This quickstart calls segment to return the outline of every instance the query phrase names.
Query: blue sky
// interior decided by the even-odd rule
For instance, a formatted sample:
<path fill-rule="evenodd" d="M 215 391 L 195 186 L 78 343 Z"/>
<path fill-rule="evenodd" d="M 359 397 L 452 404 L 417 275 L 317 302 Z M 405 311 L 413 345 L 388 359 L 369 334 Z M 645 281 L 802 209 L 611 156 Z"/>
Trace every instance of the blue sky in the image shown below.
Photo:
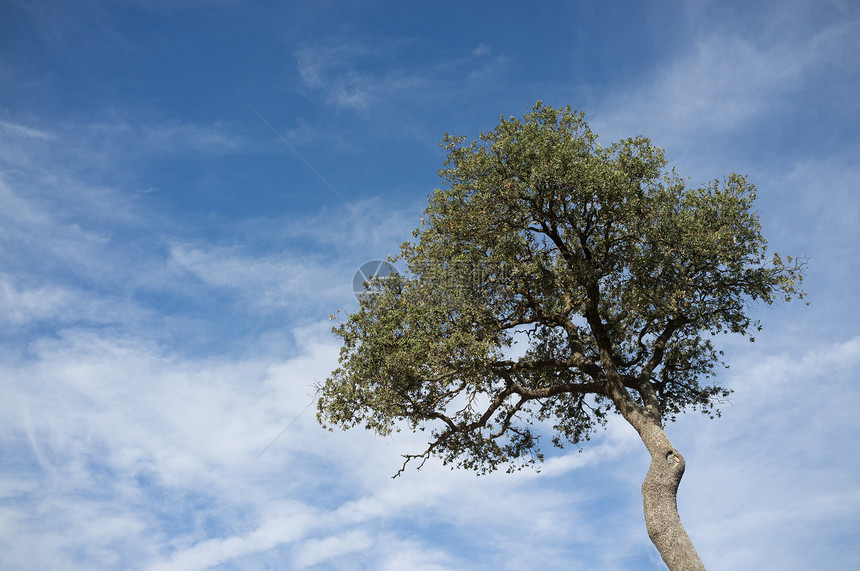
<path fill-rule="evenodd" d="M 689 415 L 667 429 L 689 465 L 678 497 L 682 518 L 709 569 L 849 570 L 860 567 L 859 297 L 856 282 L 860 264 L 860 6 L 851 1 L 709 2 L 432 2 L 80 1 L 5 0 L 0 6 L 0 514 L 0 567 L 12 569 L 594 569 L 662 569 L 644 530 L 639 489 L 649 462 L 642 443 L 624 422 L 614 422 L 582 450 L 552 451 L 542 471 L 479 477 L 431 462 L 392 481 L 402 453 L 420 451 L 423 440 L 406 432 L 384 439 L 359 431 L 326 433 L 313 419 L 313 386 L 335 366 L 338 347 L 327 316 L 354 309 L 352 274 L 365 261 L 386 257 L 411 236 L 445 157 L 438 145 L 444 132 L 475 136 L 509 115 L 522 116 L 537 100 L 581 109 L 604 143 L 641 133 L 650 137 L 694 185 L 741 171 L 757 185 L 764 232 L 775 251 L 809 257 L 809 304 L 750 308 L 766 326 L 755 344 L 725 337 L 722 345 L 731 366 L 719 380 L 736 391 L 719 420 Z"/>

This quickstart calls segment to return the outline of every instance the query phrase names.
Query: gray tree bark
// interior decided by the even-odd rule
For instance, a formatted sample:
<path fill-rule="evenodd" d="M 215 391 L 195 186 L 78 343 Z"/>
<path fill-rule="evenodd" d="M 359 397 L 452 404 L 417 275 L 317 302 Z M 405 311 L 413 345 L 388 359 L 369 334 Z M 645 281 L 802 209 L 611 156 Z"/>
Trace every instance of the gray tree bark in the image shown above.
<path fill-rule="evenodd" d="M 640 436 L 651 456 L 651 464 L 642 485 L 643 507 L 648 535 L 670 571 L 703 571 L 705 567 L 681 522 L 677 507 L 677 490 L 685 469 L 685 462 L 682 456 L 674 447 L 663 429 L 659 399 L 648 379 L 654 369 L 662 360 L 665 343 L 673 330 L 667 329 L 663 335 L 667 338 L 656 344 L 650 364 L 643 369 L 634 385 L 642 400 L 638 402 L 631 397 L 617 371 L 612 353 L 612 345 L 600 316 L 596 301 L 592 301 L 591 309 L 587 317 L 593 333 L 600 349 L 601 364 L 606 375 L 605 393 L 613 402 L 623 417 L 630 423 Z M 598 289 L 594 284 L 591 300 L 599 300 Z"/>
<path fill-rule="evenodd" d="M 674 447 L 663 429 L 658 404 L 647 383 L 642 386 L 644 406 L 634 401 L 618 379 L 612 375 L 607 385 L 607 392 L 624 418 L 630 423 L 640 436 L 651 456 L 650 467 L 642 485 L 643 507 L 647 533 L 670 571 L 700 571 L 706 569 L 681 522 L 677 507 L 677 490 L 685 469 L 685 459 Z"/>
<path fill-rule="evenodd" d="M 677 490 L 685 469 L 685 462 L 683 457 L 672 445 L 661 426 L 648 423 L 643 429 L 635 427 L 642 437 L 651 455 L 651 461 L 649 469 L 642 486 L 643 506 L 647 532 L 670 571 L 698 571 L 706 569 L 682 524 L 677 507 Z"/>

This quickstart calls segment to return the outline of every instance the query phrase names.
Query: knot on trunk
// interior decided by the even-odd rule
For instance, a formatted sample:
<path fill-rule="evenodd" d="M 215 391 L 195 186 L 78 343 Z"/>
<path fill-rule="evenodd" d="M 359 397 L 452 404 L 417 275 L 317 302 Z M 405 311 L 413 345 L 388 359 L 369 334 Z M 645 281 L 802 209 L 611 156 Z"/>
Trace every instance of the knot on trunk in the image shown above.
<path fill-rule="evenodd" d="M 673 481 L 673 485 L 676 487 L 684 473 L 685 469 L 685 461 L 683 456 L 678 451 L 673 448 L 665 451 L 663 469 L 668 471 L 668 474 L 673 475 L 669 478 Z M 658 457 L 653 459 L 657 465 L 656 461 Z"/>

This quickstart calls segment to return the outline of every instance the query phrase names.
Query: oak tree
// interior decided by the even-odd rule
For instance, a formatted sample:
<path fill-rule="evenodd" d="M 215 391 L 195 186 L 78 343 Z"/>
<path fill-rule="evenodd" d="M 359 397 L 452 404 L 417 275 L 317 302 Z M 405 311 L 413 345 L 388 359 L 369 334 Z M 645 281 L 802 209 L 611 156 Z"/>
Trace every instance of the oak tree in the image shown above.
<path fill-rule="evenodd" d="M 724 360 L 714 341 L 721 332 L 752 336 L 761 326 L 749 315 L 750 302 L 772 303 L 801 296 L 802 262 L 768 254 L 754 205 L 756 189 L 744 176 L 735 174 L 696 189 L 667 166 L 663 151 L 641 135 L 602 147 L 580 113 L 567 108 L 555 109 L 538 102 L 522 120 L 511 117 L 477 139 L 445 135 L 446 163 L 439 173 L 445 184 L 433 193 L 413 241 L 402 244 L 399 257 L 409 271 L 373 280 L 360 300 L 360 309 L 333 330 L 343 340 L 338 367 L 321 386 L 317 417 L 323 425 L 346 428 L 359 425 L 385 435 L 404 426 L 429 432 L 427 449 L 407 454 L 399 475 L 411 460 L 422 464 L 433 455 L 448 464 L 484 473 L 504 466 L 510 471 L 542 460 L 541 437 L 549 437 L 555 446 L 579 445 L 617 413 L 636 429 L 652 458 L 642 489 L 647 532 L 670 570 L 704 568 L 679 518 L 675 496 L 686 464 L 667 436 L 664 426 L 680 413 L 695 409 L 713 417 L 729 392 L 712 379 Z"/>

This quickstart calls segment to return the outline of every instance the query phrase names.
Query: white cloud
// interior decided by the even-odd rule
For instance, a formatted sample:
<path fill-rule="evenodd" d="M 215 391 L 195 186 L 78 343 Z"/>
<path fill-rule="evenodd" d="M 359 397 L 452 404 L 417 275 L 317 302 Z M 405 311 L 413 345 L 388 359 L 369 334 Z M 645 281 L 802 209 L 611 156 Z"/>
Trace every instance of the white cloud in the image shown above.
<path fill-rule="evenodd" d="M 359 530 L 353 530 L 345 533 L 320 539 L 311 539 L 305 542 L 297 552 L 294 558 L 294 562 L 298 568 L 312 567 L 326 561 L 359 551 L 363 551 L 373 546 L 373 540 L 367 533 Z"/>
<path fill-rule="evenodd" d="M 133 264 L 140 269 L 139 259 L 129 264 L 125 253 L 117 247 L 114 237 L 117 230 L 136 226 L 140 221 L 132 209 L 133 197 L 127 197 L 112 189 L 82 184 L 72 177 L 62 178 L 59 173 L 48 178 L 39 177 L 35 180 L 19 180 L 9 183 L 0 172 L 0 200 L 5 206 L 0 212 L 0 238 L 6 246 L 0 253 L 4 266 L 2 294 L 5 303 L 16 306 L 7 317 L 20 324 L 34 318 L 48 318 L 54 313 L 67 315 L 78 312 L 82 319 L 94 318 L 103 322 L 100 313 L 115 314 L 117 307 L 109 308 L 99 299 L 80 289 L 80 284 L 99 285 L 114 284 L 128 278 L 129 266 Z"/>
<path fill-rule="evenodd" d="M 642 526 L 640 487 L 649 460 L 633 430 L 615 421 L 582 451 L 553 452 L 541 472 L 481 477 L 445 469 L 436 461 L 391 481 L 404 453 L 423 450 L 422 434 L 401 433 L 384 440 L 362 430 L 326 433 L 314 421 L 313 388 L 336 364 L 338 346 L 314 312 L 280 310 L 350 301 L 351 272 L 383 246 L 358 218 L 337 204 L 312 215 L 237 222 L 247 240 L 229 243 L 171 235 L 170 224 L 142 208 L 130 192 L 86 181 L 69 157 L 114 169 L 130 157 L 220 155 L 243 149 L 243 142 L 227 124 L 141 124 L 122 119 L 85 126 L 45 128 L 3 122 L 0 241 L 19 265 L 0 274 L 0 318 L 8 329 L 43 326 L 0 359 L 0 447 L 4 451 L 0 493 L 0 563 L 9 568 L 80 569 L 107 568 L 202 569 L 221 566 L 410 569 L 661 568 Z M 834 328 L 808 317 L 792 326 L 810 328 L 808 337 L 781 336 L 787 347 L 739 351 L 730 381 L 737 391 L 723 419 L 713 422 L 692 415 L 667 429 L 689 463 L 680 496 L 681 515 L 711 569 L 849 567 L 857 559 L 858 464 L 850 448 L 859 437 L 855 409 L 860 341 L 831 332 Z M 676 142 L 696 132 L 725 133 L 771 112 L 844 42 L 854 50 L 844 27 L 834 27 L 803 45 L 757 42 L 711 35 L 633 94 L 608 99 L 601 118 L 612 127 L 642 126 L 649 135 L 661 129 Z M 305 87 L 337 107 L 358 109 L 419 92 L 423 81 L 458 82 L 483 65 L 504 64 L 482 45 L 469 56 L 423 69 L 369 68 L 361 47 L 301 50 L 296 56 Z M 839 157 L 827 161 L 811 159 L 780 178 L 807 210 L 827 188 L 851 189 L 857 174 Z M 809 217 L 819 226 L 810 238 L 819 247 L 828 228 L 836 228 L 828 246 L 856 235 L 857 208 L 847 190 Z M 229 329 L 231 341 L 202 355 L 162 340 L 193 302 L 209 309 L 175 338 L 205 339 L 217 329 Z M 394 244 L 406 237 L 417 216 L 367 199 L 356 207 Z M 144 309 L 143 294 L 163 295 L 177 306 L 170 314 Z M 845 244 L 839 280 L 851 275 L 857 246 Z M 61 153 L 74 130 L 83 134 L 78 148 Z M 844 553 L 824 552 L 837 542 L 844 533 Z M 296 241 L 316 244 L 314 251 L 297 251 Z M 842 314 L 853 312 L 846 286 Z M 278 324 L 261 323 L 266 312 L 276 313 Z M 829 338 L 809 340 L 826 327 Z M 52 274 L 50 264 L 72 269 Z M 134 240 L 117 238 L 130 229 Z M 782 224 L 796 229 L 797 217 Z"/>
<path fill-rule="evenodd" d="M 368 47 L 358 43 L 343 43 L 336 45 L 305 47 L 296 52 L 297 67 L 302 80 L 308 88 L 322 91 L 326 101 L 338 107 L 358 109 L 367 109 L 380 93 L 387 82 L 380 77 L 375 77 L 369 72 L 360 72 L 356 66 L 359 60 L 369 53 Z"/>
<path fill-rule="evenodd" d="M 23 125 L 1 121 L 0 122 L 0 128 L 6 136 L 12 135 L 13 136 L 17 135 L 32 139 L 49 140 L 55 139 L 54 135 L 48 132 Z"/>
<path fill-rule="evenodd" d="M 232 562 L 291 560 L 295 565 L 387 568 L 418 560 L 430 570 L 471 567 L 478 552 L 497 568 L 514 569 L 537 562 L 549 568 L 579 563 L 583 568 L 625 569 L 652 551 L 641 523 L 639 488 L 648 461 L 631 428 L 617 421 L 582 452 L 551 456 L 540 475 L 530 472 L 481 478 L 445 469 L 434 461 L 393 481 L 389 478 L 400 464 L 399 453 L 423 449 L 421 435 L 402 434 L 387 440 L 359 431 L 326 433 L 316 425 L 311 408 L 313 386 L 335 366 L 337 347 L 324 322 L 302 329 L 287 326 L 294 338 L 281 345 L 263 342 L 253 357 L 196 358 L 169 351 L 152 341 L 149 329 L 124 334 L 66 327 L 55 340 L 44 339 L 33 345 L 28 358 L 19 356 L 4 363 L 0 375 L 6 382 L 0 429 L 3 447 L 17 457 L 29 480 L 9 478 L 5 494 L 15 502 L 0 508 L 0 519 L 16 539 L 0 549 L 0 560 L 69 568 L 68 552 L 84 550 L 89 559 L 78 568 L 152 565 L 152 569 L 202 569 Z M 857 340 L 797 357 L 774 356 L 752 369 L 751 380 L 734 398 L 739 413 L 714 423 L 689 418 L 668 430 L 688 460 L 688 474 L 682 486 L 681 512 L 701 550 L 716 569 L 739 565 L 727 555 L 773 557 L 777 537 L 789 533 L 806 518 L 823 526 L 850 517 L 856 508 L 856 491 L 827 493 L 817 457 L 812 468 L 796 465 L 797 446 L 815 446 L 832 428 L 821 422 L 795 427 L 790 420 L 804 414 L 806 394 L 789 392 L 774 414 L 769 394 L 821 369 L 847 371 L 857 363 Z M 210 288 L 229 288 L 250 307 L 278 306 L 316 286 L 313 299 L 338 296 L 317 286 L 337 284 L 343 261 L 290 253 L 261 255 L 244 248 L 175 242 L 155 283 L 171 276 L 165 287 L 181 290 L 192 282 L 183 271 Z M 87 314 L 80 291 L 6 275 L 1 290 L 15 322 Z M 842 431 L 856 431 L 844 397 L 828 409 L 827 418 L 840 419 Z M 425 525 L 450 530 L 449 536 L 417 542 Z M 749 541 L 762 526 L 770 528 L 768 550 Z M 814 482 L 816 489 L 793 501 L 794 487 L 805 480 Z M 763 459 L 754 468 L 756 482 L 743 483 L 750 457 Z M 797 443 L 790 454 L 771 453 L 785 444 L 775 433 Z M 831 473 L 844 483 L 850 467 L 837 463 Z M 542 547 L 522 553 L 510 536 Z M 121 301 L 110 296 L 99 299 L 106 314 Z M 757 449 L 742 446 L 750 431 L 757 431 Z M 60 224 L 43 212 L 41 222 L 48 230 Z M 66 529 L 90 528 L 88 535 L 70 536 Z M 267 449 L 285 427 L 299 419 Z M 781 478 L 778 488 L 766 478 Z"/>
<path fill-rule="evenodd" d="M 828 561 L 828 568 L 847 568 L 856 561 L 850 550 L 838 554 L 821 546 L 834 539 L 834 533 L 856 533 L 856 516 L 860 511 L 860 489 L 856 477 L 860 464 L 850 446 L 860 435 L 853 403 L 858 395 L 855 370 L 860 362 L 860 337 L 826 347 L 810 341 L 806 352 L 757 355 L 753 352 L 733 366 L 733 406 L 724 411 L 724 419 L 695 428 L 689 418 L 679 423 L 684 435 L 675 443 L 687 456 L 688 468 L 682 488 L 682 517 L 686 505 L 688 527 L 712 569 L 761 568 L 806 569 Z"/>
<path fill-rule="evenodd" d="M 279 506 L 279 515 L 269 517 L 264 524 L 248 534 L 221 539 L 209 539 L 198 543 L 192 547 L 174 554 L 167 561 L 156 563 L 147 567 L 148 571 L 186 571 L 208 569 L 252 553 L 269 550 L 282 545 L 292 543 L 302 537 L 305 529 L 311 525 L 311 514 L 303 505 L 287 502 Z"/>
<path fill-rule="evenodd" d="M 299 256 L 288 253 L 277 256 L 264 257 L 245 255 L 237 248 L 213 248 L 205 250 L 175 244 L 170 250 L 168 263 L 184 269 L 209 285 L 237 290 L 243 299 L 259 307 L 270 309 L 287 306 L 298 306 L 323 303 L 334 304 L 335 300 L 342 299 L 344 287 L 350 277 L 339 268 L 326 264 L 316 256 Z M 308 287 L 310 283 L 316 284 L 313 296 L 309 295 Z"/>
<path fill-rule="evenodd" d="M 490 49 L 486 44 L 480 43 L 472 52 L 472 56 L 477 57 L 484 56 L 490 53 Z"/>
<path fill-rule="evenodd" d="M 153 569 L 202 569 L 232 560 L 287 549 L 298 565 L 311 566 L 339 553 L 363 552 L 360 560 L 371 566 L 409 556 L 378 544 L 380 533 L 408 543 L 412 534 L 398 532 L 398 521 L 422 512 L 429 523 L 440 518 L 470 536 L 482 529 L 481 546 L 507 535 L 516 527 L 526 536 L 563 543 L 574 518 L 580 520 L 577 534 L 582 542 L 595 533 L 571 507 L 578 501 L 567 492 L 541 491 L 541 483 L 532 475 L 478 479 L 469 474 L 449 471 L 434 463 L 394 481 L 389 478 L 399 465 L 398 452 L 419 448 L 422 437 L 405 434 L 390 443 L 363 432 L 327 433 L 316 426 L 312 411 L 300 416 L 309 401 L 313 379 L 321 379 L 334 365 L 337 348 L 321 326 L 297 332 L 298 354 L 279 363 L 270 356 L 258 361 L 188 360 L 139 342 L 71 332 L 59 341 L 40 343 L 32 363 L 4 364 L 2 377 L 9 380 L 0 429 L 5 449 L 18 449 L 21 436 L 29 432 L 29 444 L 20 450 L 23 460 L 28 449 L 40 459 L 36 467 L 38 487 L 26 499 L 33 513 L 54 513 L 50 519 L 18 520 L 21 542 L 0 548 L 0 558 L 10 561 L 32 556 L 37 529 L 40 554 L 35 561 L 60 561 L 67 550 L 85 546 L 94 566 L 111 566 L 110 547 L 122 534 L 125 552 L 145 553 Z M 172 517 L 186 530 L 165 537 L 155 498 L 166 495 L 201 496 Z M 208 536 L 195 521 L 200 519 L 233 529 L 224 535 Z M 300 419 L 258 459 L 253 458 L 296 416 Z M 441 567 L 451 558 L 439 545 L 426 546 Z M 339 490 L 334 505 L 313 498 L 331 487 Z M 90 524 L 91 534 L 75 538 L 62 531 L 80 526 Z M 14 517 L 14 507 L 0 508 L 6 518 Z M 76 499 L 81 492 L 91 499 L 82 505 Z M 118 533 L 107 533 L 113 522 Z"/>
<path fill-rule="evenodd" d="M 490 56 L 491 48 L 482 44 L 464 56 L 452 57 L 430 65 L 415 63 L 405 66 L 398 62 L 412 50 L 420 51 L 427 48 L 418 42 L 404 40 L 392 42 L 345 40 L 341 39 L 302 47 L 295 52 L 298 73 L 305 87 L 313 92 L 322 94 L 325 102 L 336 107 L 364 111 L 384 105 L 429 102 L 427 95 L 433 93 L 435 105 L 451 96 L 446 90 L 454 89 L 460 94 L 477 86 L 484 91 L 488 75 L 504 67 L 508 59 L 502 55 Z M 409 61 L 418 62 L 421 57 L 412 57 Z"/>
<path fill-rule="evenodd" d="M 65 150 L 71 141 L 61 131 L 32 136 L 30 128 L 14 124 L 17 139 L 0 146 L 0 198 L 0 238 L 5 246 L 0 254 L 5 269 L 0 274 L 0 307 L 6 308 L 0 320 L 13 328 L 40 324 L 54 328 L 76 324 L 107 324 L 171 335 L 187 335 L 190 320 L 198 319 L 202 312 L 217 310 L 223 315 L 238 308 L 258 310 L 268 314 L 300 311 L 326 316 L 335 306 L 352 303 L 351 282 L 354 271 L 362 262 L 396 252 L 396 245 L 409 235 L 413 221 L 371 197 L 354 205 L 375 228 L 371 229 L 332 194 L 330 206 L 304 216 L 284 215 L 236 222 L 236 231 L 248 238 L 225 245 L 192 242 L 172 235 L 183 227 L 148 208 L 154 201 L 143 201 L 137 193 L 87 182 L 89 178 L 76 170 Z M 164 317 L 153 312 L 146 299 L 168 297 L 183 305 L 179 311 Z M 141 132 L 158 132 L 171 139 L 170 133 L 197 133 L 197 129 L 152 126 L 137 129 Z M 308 244 L 303 253 L 297 248 L 273 254 L 274 246 L 298 241 Z M 84 136 L 77 146 L 79 156 L 95 155 Z M 163 150 L 175 154 L 196 144 L 191 140 Z M 115 130 L 132 136 L 128 124 L 117 124 Z M 17 145 L 21 139 L 36 138 L 35 146 Z M 154 143 L 141 143 L 138 148 L 160 146 Z M 390 242 L 380 249 L 380 235 Z M 210 137 L 204 128 L 201 139 Z M 33 156 L 45 156 L 36 162 Z"/>
<path fill-rule="evenodd" d="M 0 313 L 7 322 L 13 325 L 20 325 L 34 320 L 55 319 L 70 309 L 75 296 L 67 289 L 54 286 L 44 286 L 32 288 L 25 288 L 18 285 L 8 276 L 0 274 Z"/>
<path fill-rule="evenodd" d="M 389 477 L 399 466 L 398 453 L 421 449 L 421 435 L 403 434 L 387 440 L 359 431 L 328 433 L 317 427 L 309 409 L 313 382 L 324 378 L 336 362 L 337 346 L 322 323 L 294 332 L 295 348 L 287 358 L 271 350 L 253 359 L 187 358 L 142 340 L 68 329 L 59 340 L 38 342 L 32 357 L 4 363 L 0 375 L 7 380 L 0 432 L 3 443 L 35 477 L 30 485 L 9 483 L 7 495 L 19 503 L 0 507 L 0 520 L 15 528 L 15 540 L 0 548 L 2 560 L 61 565 L 70 550 L 85 549 L 90 559 L 79 568 L 149 565 L 151 569 L 203 569 L 232 562 L 291 560 L 295 565 L 390 568 L 415 560 L 431 570 L 471 567 L 476 553 L 486 554 L 494 568 L 515 569 L 536 561 L 549 568 L 580 563 L 583 568 L 623 569 L 651 550 L 641 524 L 639 485 L 648 465 L 644 451 L 630 428 L 618 421 L 582 452 L 550 457 L 543 472 L 483 477 L 447 470 L 434 461 L 393 481 Z M 849 483 L 850 463 L 837 461 L 820 471 L 827 447 L 814 451 L 834 429 L 856 433 L 848 395 L 856 393 L 848 375 L 860 359 L 860 342 L 856 339 L 831 348 L 821 347 L 799 355 L 773 355 L 735 366 L 745 374 L 737 386 L 735 410 L 716 423 L 690 417 L 668 429 L 688 461 L 688 473 L 682 486 L 681 512 L 703 554 L 715 569 L 736 567 L 741 556 L 766 565 L 803 520 L 823 526 L 855 514 L 858 490 L 828 491 L 826 481 Z M 231 262 L 221 265 L 213 258 L 208 279 L 255 297 L 261 290 L 231 276 L 247 267 L 252 277 L 273 270 L 267 257 L 257 261 L 214 251 Z M 821 397 L 825 419 L 796 424 L 808 406 L 804 382 L 819 383 L 821 369 L 839 383 Z M 424 525 L 450 530 L 450 538 L 416 541 Z M 134 564 L 116 558 L 116 542 L 122 540 L 124 553 L 137 554 Z M 809 481 L 815 486 L 795 500 L 793 486 Z M 257 455 L 297 416 L 298 420 L 257 460 Z M 510 536 L 538 547 L 523 554 Z M 65 530 L 89 525 L 86 536 L 70 536 Z M 797 461 L 805 446 L 813 450 L 811 462 Z M 159 507 L 159 496 L 181 500 Z M 785 557 L 786 569 L 802 568 Z M 778 450 L 793 441 L 787 454 Z M 23 513 L 46 514 L 35 519 Z"/>
<path fill-rule="evenodd" d="M 216 515 L 232 505 L 242 506 L 261 468 L 268 473 L 272 465 L 252 461 L 290 415 L 297 415 L 308 401 L 313 372 L 286 366 L 268 373 L 270 363 L 184 363 L 147 346 L 85 335 L 70 335 L 59 343 L 41 343 L 37 360 L 30 365 L 4 366 L 7 394 L 0 433 L 6 450 L 18 450 L 26 466 L 27 448 L 38 458 L 37 490 L 24 491 L 31 513 L 53 515 L 19 522 L 19 533 L 36 532 L 43 559 L 60 558 L 69 547 L 87 548 L 100 566 L 110 563 L 97 553 L 108 552 L 116 534 L 98 532 L 115 526 L 131 544 L 151 542 L 155 515 L 149 504 L 162 493 L 218 495 L 212 508 Z M 255 551 L 283 541 L 285 527 L 276 521 L 256 531 L 238 552 Z M 305 346 L 310 349 L 306 359 L 297 361 L 300 366 L 316 366 L 318 373 L 332 360 L 331 347 L 323 359 L 308 337 Z M 10 561 L 33 550 L 33 539 L 22 538 L 21 542 L 4 548 L 0 559 Z M 290 438 L 305 431 L 300 423 L 267 453 L 282 458 L 291 449 Z M 200 545 L 198 551 L 223 555 L 234 544 L 214 541 Z M 70 535 L 62 529 L 89 529 L 91 533 Z M 91 499 L 83 505 L 76 499 L 81 492 Z M 21 438 L 26 432 L 28 445 L 21 450 Z M 182 523 L 197 533 L 193 520 Z"/>
<path fill-rule="evenodd" d="M 786 7 L 791 17 L 763 22 L 759 34 L 743 34 L 733 31 L 731 27 L 693 18 L 691 34 L 695 37 L 688 51 L 636 84 L 631 85 L 600 101 L 596 108 L 594 124 L 607 141 L 638 134 L 646 134 L 659 144 L 681 152 L 693 142 L 736 133 L 765 118 L 798 113 L 796 94 L 824 72 L 845 74 L 845 62 L 855 59 L 860 53 L 856 21 L 849 18 L 820 28 L 808 27 L 799 24 L 806 16 L 804 10 L 818 10 L 806 4 Z M 739 18 L 749 18 L 745 25 L 753 26 L 757 16 L 745 13 Z M 694 152 L 701 152 L 701 145 L 697 144 Z M 821 102 L 809 101 L 807 105 L 815 105 Z"/>
<path fill-rule="evenodd" d="M 460 564 L 441 549 L 428 549 L 414 541 L 400 539 L 396 537 L 384 537 L 379 541 L 388 547 L 387 552 L 381 557 L 378 569 L 382 571 L 400 571 L 406 569 L 417 571 L 442 571 L 462 568 L 463 562 L 459 562 Z"/>
<path fill-rule="evenodd" d="M 84 148 L 91 157 L 99 157 L 101 161 L 117 161 L 120 157 L 116 149 L 121 149 L 122 154 L 130 157 L 155 156 L 223 155 L 241 151 L 245 144 L 244 140 L 227 125 L 219 122 L 207 125 L 171 120 L 159 122 L 141 122 L 123 118 L 115 118 L 110 121 L 90 123 L 86 125 L 66 127 L 78 135 L 86 138 Z"/>

